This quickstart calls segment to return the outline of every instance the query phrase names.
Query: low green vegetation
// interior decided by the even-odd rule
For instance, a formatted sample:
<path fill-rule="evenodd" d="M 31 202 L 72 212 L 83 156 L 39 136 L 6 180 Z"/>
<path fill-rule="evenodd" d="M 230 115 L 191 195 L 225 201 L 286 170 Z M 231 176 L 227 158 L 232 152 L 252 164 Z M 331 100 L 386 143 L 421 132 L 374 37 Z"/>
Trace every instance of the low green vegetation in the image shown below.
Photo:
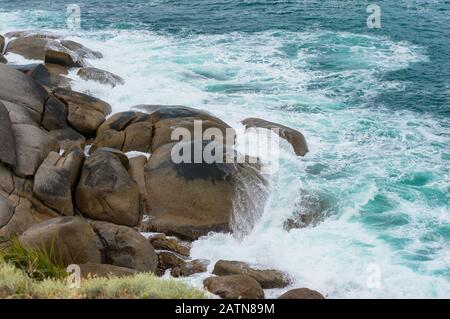
<path fill-rule="evenodd" d="M 64 279 L 67 275 L 65 268 L 62 264 L 58 264 L 53 261 L 56 260 L 52 248 L 48 254 L 46 251 L 32 250 L 22 246 L 17 239 L 13 239 L 10 246 L 0 252 L 0 258 L 7 262 L 24 271 L 30 278 L 41 281 L 47 278 L 60 279 Z"/>
<path fill-rule="evenodd" d="M 197 299 L 206 298 L 206 293 L 179 281 L 161 279 L 151 274 L 143 273 L 128 277 L 93 278 L 82 280 L 80 288 L 70 288 L 66 282 L 66 273 L 64 267 L 53 264 L 51 256 L 42 252 L 32 251 L 21 246 L 17 241 L 13 241 L 11 245 L 0 252 L 0 298 L 31 298 L 52 299 L 56 298 L 69 299 L 78 299 L 82 298 L 95 299 L 115 298 L 126 299 Z"/>

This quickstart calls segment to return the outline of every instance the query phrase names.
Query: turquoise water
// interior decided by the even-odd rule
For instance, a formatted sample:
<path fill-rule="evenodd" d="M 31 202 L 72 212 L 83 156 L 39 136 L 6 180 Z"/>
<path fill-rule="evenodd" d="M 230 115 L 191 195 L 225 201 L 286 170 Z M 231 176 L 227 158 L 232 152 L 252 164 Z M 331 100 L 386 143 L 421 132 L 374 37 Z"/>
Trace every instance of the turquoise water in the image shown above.
<path fill-rule="evenodd" d="M 65 5 L 73 1 L 0 1 L 0 32 L 21 28 L 48 29 L 72 38 L 104 53 L 105 59 L 89 61 L 95 66 L 115 72 L 125 78 L 126 85 L 112 90 L 103 86 L 81 81 L 73 74 L 76 89 L 89 91 L 111 103 L 115 111 L 121 111 L 142 103 L 182 104 L 206 109 L 218 114 L 237 129 L 241 146 L 248 142 L 239 121 L 249 116 L 260 117 L 297 128 L 306 135 L 311 151 L 305 158 L 295 158 L 287 145 L 282 146 L 279 170 L 271 175 L 271 197 L 264 213 L 252 232 L 242 240 L 223 234 L 210 235 L 194 244 L 193 256 L 197 258 L 246 260 L 286 271 L 293 277 L 296 286 L 308 286 L 333 298 L 352 297 L 450 297 L 450 123 L 450 26 L 449 1 L 376 1 L 382 10 L 382 29 L 367 29 L 366 22 L 368 1 L 163 1 L 81 1 L 82 29 L 78 31 L 65 30 Z M 318 206 L 324 219 L 314 227 L 286 232 L 282 225 L 295 209 Z M 379 278 L 380 286 L 367 285 L 375 265 Z M 200 284 L 201 276 L 193 281 Z"/>

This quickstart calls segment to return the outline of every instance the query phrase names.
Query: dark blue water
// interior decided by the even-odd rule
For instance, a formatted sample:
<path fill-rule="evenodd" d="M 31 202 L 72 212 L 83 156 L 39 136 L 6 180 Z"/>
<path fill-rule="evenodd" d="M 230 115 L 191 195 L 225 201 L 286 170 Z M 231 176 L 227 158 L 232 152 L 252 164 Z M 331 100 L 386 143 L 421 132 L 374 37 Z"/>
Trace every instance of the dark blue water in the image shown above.
<path fill-rule="evenodd" d="M 289 150 L 281 152 L 280 169 L 272 178 L 271 201 L 254 231 L 242 242 L 226 235 L 215 235 L 195 243 L 193 253 L 194 258 L 247 260 L 283 270 L 292 275 L 297 285 L 309 286 L 333 297 L 449 297 L 450 285 L 450 20 L 450 1 L 249 1 L 226 0 L 222 1 L 80 0 L 82 29 L 74 32 L 66 29 L 66 6 L 74 1 L 0 0 L 0 32 L 19 29 L 48 29 L 69 36 L 104 53 L 105 59 L 92 61 L 92 65 L 115 72 L 125 78 L 127 85 L 113 89 L 80 80 L 73 74 L 75 89 L 88 91 L 111 103 L 115 111 L 127 110 L 133 105 L 144 103 L 180 104 L 207 109 L 219 115 L 238 130 L 240 145 L 246 145 L 239 121 L 250 116 L 266 118 L 302 130 L 312 151 L 304 158 L 295 158 Z M 287 233 L 282 226 L 284 221 L 297 208 L 320 207 L 326 219 L 315 227 Z M 381 7 L 381 29 L 367 28 L 367 4 L 376 3 Z M 367 277 L 374 265 L 380 271 L 381 287 L 374 289 L 367 286 Z"/>
<path fill-rule="evenodd" d="M 382 81 L 409 81 L 407 89 L 399 93 L 391 92 L 379 96 L 370 103 L 369 107 L 376 107 L 380 103 L 393 109 L 406 108 L 423 112 L 431 112 L 446 116 L 450 115 L 450 1 L 418 1 L 414 0 L 394 1 L 386 0 L 372 1 L 339 0 L 319 1 L 313 0 L 281 1 L 249 0 L 243 1 L 235 0 L 221 1 L 199 0 L 181 0 L 173 1 L 155 0 L 130 0 L 126 1 L 112 0 L 83 0 L 78 2 L 82 11 L 82 28 L 87 30 L 110 29 L 143 29 L 187 36 L 194 34 L 221 34 L 235 31 L 251 33 L 272 30 L 301 31 L 318 29 L 387 36 L 394 41 L 407 41 L 425 48 L 430 61 L 415 64 L 409 68 L 383 74 Z M 52 1 L 32 1 L 0 0 L 1 10 L 31 10 L 35 9 L 61 12 L 61 19 L 49 22 L 44 16 L 32 22 L 37 27 L 65 27 L 64 13 L 67 5 L 73 3 L 73 0 Z M 375 3 L 382 8 L 382 29 L 368 29 L 366 22 L 368 14 L 365 10 L 370 3 Z M 340 66 L 333 65 L 333 61 L 321 61 L 314 67 L 327 69 Z"/>

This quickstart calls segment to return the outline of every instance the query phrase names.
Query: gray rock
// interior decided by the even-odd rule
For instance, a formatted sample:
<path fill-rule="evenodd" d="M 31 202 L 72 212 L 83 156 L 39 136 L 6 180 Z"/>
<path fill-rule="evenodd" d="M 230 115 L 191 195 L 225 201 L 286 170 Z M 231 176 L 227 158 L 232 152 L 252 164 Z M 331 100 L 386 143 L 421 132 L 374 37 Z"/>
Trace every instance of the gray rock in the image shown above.
<path fill-rule="evenodd" d="M 63 215 L 73 215 L 74 211 L 73 206 L 72 193 L 84 160 L 84 153 L 78 148 L 74 148 L 73 150 L 60 156 L 57 152 L 51 152 L 40 166 L 35 175 L 33 191 L 36 197 L 43 201 L 47 205 Z"/>
<path fill-rule="evenodd" d="M 67 114 L 68 116 L 67 106 L 55 97 L 51 96 L 46 102 L 43 116 L 41 124 L 43 127 L 49 131 L 69 128 L 70 127 L 67 121 Z"/>
<path fill-rule="evenodd" d="M 153 248 L 148 242 L 145 237 L 130 227 L 122 226 L 104 222 L 90 221 L 92 226 L 99 239 L 97 245 L 102 254 L 102 263 L 128 268 L 144 272 L 155 272 L 158 262 L 156 254 Z"/>
<path fill-rule="evenodd" d="M 205 279 L 203 283 L 206 289 L 212 293 L 219 296 L 224 299 L 264 299 L 264 292 L 260 285 L 257 281 L 250 277 L 246 275 L 229 275 L 231 276 L 212 277 Z"/>
<path fill-rule="evenodd" d="M 14 165 L 14 170 L 17 175 L 24 177 L 33 177 L 35 174 L 38 168 L 51 151 L 59 152 L 59 146 L 57 141 L 47 132 L 33 125 L 17 124 L 19 125 L 13 125 L 14 136 L 16 145 L 16 151 L 17 159 L 15 167 Z"/>
<path fill-rule="evenodd" d="M 9 113 L 7 109 L 1 101 L 0 104 L 0 137 L 1 135 L 0 144 L 0 162 L 2 162 L 12 166 L 16 165 L 16 157 L 15 140 L 14 133 L 12 129 L 11 122 L 9 117 Z"/>
<path fill-rule="evenodd" d="M 5 65 L 0 64 L 0 99 L 8 101 L 17 104 L 25 106 L 35 111 L 40 114 L 42 114 L 45 102 L 48 96 L 47 91 L 30 77 Z"/>
<path fill-rule="evenodd" d="M 287 275 L 282 272 L 277 270 L 267 269 L 257 269 L 253 268 L 248 264 L 243 262 L 219 260 L 214 267 L 213 274 L 220 276 L 231 275 L 247 275 L 258 281 L 263 289 L 282 288 L 287 287 L 290 283 Z"/>
<path fill-rule="evenodd" d="M 86 216 L 93 219 L 111 222 L 121 225 L 133 226 L 137 226 L 140 220 L 140 212 L 139 189 L 138 185 L 130 176 L 127 171 L 127 167 L 121 162 L 120 155 L 103 149 L 100 149 L 93 153 L 85 162 L 76 192 L 76 204 L 79 210 Z"/>
<path fill-rule="evenodd" d="M 306 140 L 302 133 L 298 131 L 283 125 L 261 119 L 255 118 L 248 118 L 242 121 L 242 122 L 246 128 L 262 128 L 271 130 L 272 129 L 276 129 L 275 132 L 277 132 L 280 137 L 286 140 L 293 146 L 295 154 L 299 156 L 305 156 L 309 150 L 307 145 Z"/>
<path fill-rule="evenodd" d="M 100 253 L 96 245 L 96 236 L 91 226 L 83 219 L 79 217 L 58 217 L 35 225 L 31 227 L 19 237 L 19 242 L 24 246 L 31 249 L 46 251 L 56 263 L 62 263 L 65 267 L 71 264 L 100 263 L 101 259 Z"/>
<path fill-rule="evenodd" d="M 118 85 L 124 85 L 125 81 L 121 77 L 107 71 L 91 67 L 85 67 L 87 68 L 82 68 L 78 71 L 77 75 L 82 79 L 87 81 L 91 80 L 103 84 L 109 85 L 114 88 Z"/>
<path fill-rule="evenodd" d="M 54 91 L 54 95 L 68 106 L 68 121 L 77 131 L 85 135 L 90 136 L 95 135 L 97 129 L 105 120 L 107 115 L 111 113 L 111 106 L 107 103 L 101 100 L 82 93 L 60 88 L 58 88 Z"/>

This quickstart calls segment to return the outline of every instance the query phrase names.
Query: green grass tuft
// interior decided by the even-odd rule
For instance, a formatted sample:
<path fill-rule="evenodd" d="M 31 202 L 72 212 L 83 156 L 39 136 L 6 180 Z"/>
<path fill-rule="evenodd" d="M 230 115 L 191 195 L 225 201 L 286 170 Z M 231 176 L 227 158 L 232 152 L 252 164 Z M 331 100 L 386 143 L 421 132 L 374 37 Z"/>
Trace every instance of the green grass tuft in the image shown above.
<path fill-rule="evenodd" d="M 199 299 L 206 298 L 208 294 L 203 290 L 194 288 L 178 280 L 162 279 L 150 273 L 140 273 L 133 276 L 125 277 L 92 278 L 81 280 L 81 288 L 70 288 L 65 281 L 67 274 L 63 266 L 54 264 L 50 255 L 37 251 L 24 248 L 17 240 L 13 240 L 10 246 L 0 252 L 0 298 L 29 298 L 52 299 L 81 299 L 85 298 L 94 299 Z"/>
<path fill-rule="evenodd" d="M 25 271 L 30 278 L 41 281 L 48 278 L 59 279 L 64 279 L 67 275 L 65 268 L 62 264 L 58 264 L 53 261 L 55 260 L 53 250 L 48 253 L 42 250 L 31 250 L 21 245 L 18 239 L 13 239 L 10 246 L 0 252 L 0 258 L 7 262 L 24 271 Z"/>

